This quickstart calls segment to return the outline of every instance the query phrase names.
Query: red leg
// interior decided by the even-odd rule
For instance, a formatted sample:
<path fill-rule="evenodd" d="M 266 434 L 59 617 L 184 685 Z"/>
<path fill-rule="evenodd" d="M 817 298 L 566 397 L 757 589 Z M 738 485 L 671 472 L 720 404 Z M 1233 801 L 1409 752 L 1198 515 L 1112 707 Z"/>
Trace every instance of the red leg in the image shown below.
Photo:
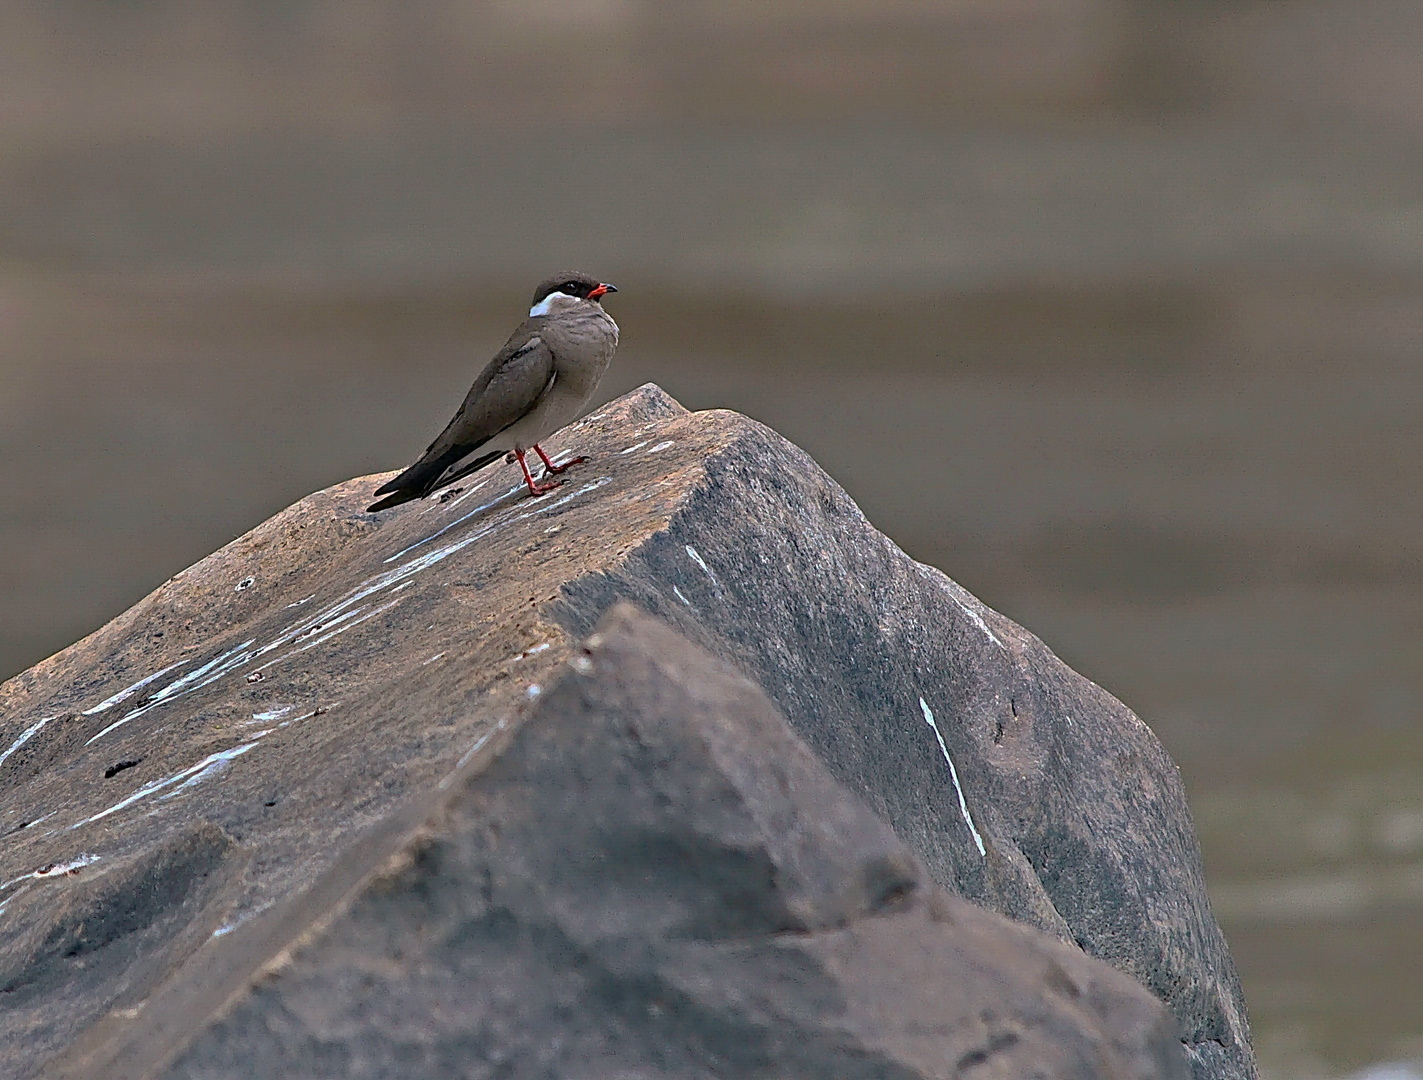
<path fill-rule="evenodd" d="M 560 481 L 551 481 L 545 484 L 536 484 L 527 465 L 524 452 L 516 448 L 513 452 L 517 459 L 530 492 L 536 496 L 544 494 L 559 486 Z"/>
<path fill-rule="evenodd" d="M 561 465 L 554 465 L 548 456 L 539 444 L 535 443 L 533 447 L 543 462 L 547 474 L 560 474 L 573 465 L 584 462 L 588 459 L 584 456 L 575 457 Z"/>

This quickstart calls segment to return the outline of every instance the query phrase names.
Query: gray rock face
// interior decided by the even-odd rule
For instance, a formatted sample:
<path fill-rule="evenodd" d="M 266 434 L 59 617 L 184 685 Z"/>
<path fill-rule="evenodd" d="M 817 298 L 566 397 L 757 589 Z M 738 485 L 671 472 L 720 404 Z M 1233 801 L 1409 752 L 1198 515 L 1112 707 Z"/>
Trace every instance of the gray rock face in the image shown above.
<path fill-rule="evenodd" d="M 1209 907 L 1194 829 L 1178 770 L 1148 727 L 1114 697 L 1062 664 L 1039 639 L 979 602 L 940 571 L 914 562 L 868 523 L 851 500 L 798 448 L 758 425 L 747 424 L 739 442 L 706 462 L 706 479 L 670 524 L 611 571 L 570 581 L 555 612 L 577 634 L 617 599 L 631 600 L 753 675 L 839 779 L 867 800 L 925 860 L 936 878 L 969 899 L 1070 941 L 1140 980 L 1173 1008 L 1201 1077 L 1253 1076 L 1255 1069 L 1238 977 Z"/>
<path fill-rule="evenodd" d="M 914 563 L 867 524 L 849 499 L 794 446 L 734 413 L 687 413 L 653 387 L 619 400 L 553 440 L 593 459 L 543 499 L 525 499 L 510 468 L 493 469 L 472 488 L 373 518 L 361 511 L 380 477 L 315 494 L 181 574 L 105 628 L 0 687 L 0 1074 L 32 1076 L 48 1058 L 57 1075 L 149 1075 L 112 1069 L 135 1044 L 173 1050 L 202 1031 L 183 1060 L 220 1070 L 240 1017 L 350 1047 L 384 1038 L 316 989 L 419 975 L 385 972 L 380 956 L 404 955 L 425 924 L 391 908 L 381 947 L 361 957 L 332 944 L 378 894 L 363 884 L 372 858 L 406 850 L 393 890 L 412 889 L 468 928 L 486 917 L 473 898 L 450 900 L 481 866 L 546 906 L 519 909 L 531 948 L 556 956 L 468 944 L 486 969 L 552 988 L 573 945 L 558 945 L 554 930 L 614 967 L 614 924 L 646 921 L 639 964 L 682 939 L 717 943 L 687 1001 L 737 994 L 726 950 L 741 931 L 718 922 L 736 907 L 787 970 L 847 970 L 857 945 L 885 928 L 920 919 L 925 955 L 964 959 L 970 945 L 929 946 L 934 904 L 905 855 L 852 823 L 818 846 L 799 833 L 790 795 L 777 838 L 755 842 L 729 818 L 707 834 L 742 838 L 682 852 L 687 841 L 647 835 L 649 849 L 620 852 L 514 782 L 495 802 L 532 838 L 541 826 L 583 837 L 606 857 L 576 872 L 530 838 L 495 856 L 478 824 L 470 770 L 507 766 L 499 753 L 552 685 L 563 709 L 577 642 L 617 599 L 629 598 L 759 683 L 836 779 L 891 824 L 942 887 L 1069 941 L 1137 979 L 1167 1004 L 1184 1036 L 1195 1077 L 1247 1077 L 1255 1074 L 1235 971 L 1205 898 L 1198 853 L 1177 770 L 1131 712 L 936 571 Z M 767 1002 L 723 1000 L 716 1024 L 803 1044 L 806 1055 L 856 1045 L 910 1070 L 902 1075 L 950 1075 L 908 1052 L 874 992 L 929 977 L 878 960 L 817 998 L 776 967 Z M 277 978 L 293 1012 L 242 1012 L 278 983 L 248 988 L 254 969 L 318 953 L 329 976 L 297 965 Z M 519 1028 L 536 1019 L 511 1007 L 479 1014 L 507 1033 L 482 1032 L 484 1048 L 519 1056 Z M 1043 989 L 1042 957 L 1062 955 L 1024 931 L 1024 978 L 1002 1001 Z M 462 995 L 509 993 L 497 977 L 476 989 L 456 958 L 439 953 Z M 978 1044 L 993 1060 L 1039 1061 L 1041 1038 L 1019 1035 L 1024 1050 Z M 725 784 L 726 762 L 679 765 L 684 782 Z M 1168 1076 L 1142 1034 L 1121 1059 Z M 1100 1008 L 1062 1055 L 1112 1030 Z M 590 788 L 599 758 L 558 759 Z M 1005 929 L 989 916 L 953 905 L 954 923 Z M 909 952 L 905 930 L 884 931 L 884 957 Z M 680 858 L 715 880 L 647 869 Z M 867 865 L 896 886 L 845 883 Z M 638 885 L 648 875 L 671 896 L 653 904 Z M 429 849 L 410 846 L 410 829 L 434 828 Z M 1065 966 L 1076 986 L 1116 986 Z M 743 749 L 769 752 L 764 722 Z M 785 935 L 807 936 L 790 961 Z M 212 1019 L 229 999 L 239 1004 L 216 1026 Z"/>
<path fill-rule="evenodd" d="M 292 950 L 280 970 L 240 994 L 224 1018 L 204 1028 L 162 1075 L 177 1078 L 318 1077 L 641 1077 L 772 1076 L 904 1078 L 964 1075 L 1177 1078 L 1189 1075 L 1171 1018 L 1140 985 L 1073 949 L 942 893 L 888 828 L 846 793 L 787 727 L 758 688 L 665 628 L 625 606 L 604 619 L 586 651 L 490 764 L 461 774 L 445 799 L 324 928 Z"/>

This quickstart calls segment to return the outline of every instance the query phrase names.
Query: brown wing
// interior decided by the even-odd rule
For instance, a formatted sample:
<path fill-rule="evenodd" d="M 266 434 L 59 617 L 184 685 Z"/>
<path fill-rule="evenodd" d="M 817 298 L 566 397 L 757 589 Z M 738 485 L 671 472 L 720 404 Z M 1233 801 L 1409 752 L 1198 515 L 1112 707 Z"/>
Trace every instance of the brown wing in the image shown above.
<path fill-rule="evenodd" d="M 454 417 L 415 463 L 377 490 L 378 495 L 396 493 L 370 508 L 381 509 L 424 495 L 433 489 L 447 470 L 477 450 L 491 438 L 520 419 L 532 409 L 554 376 L 553 353 L 538 335 L 540 320 L 527 320 L 477 378 Z"/>

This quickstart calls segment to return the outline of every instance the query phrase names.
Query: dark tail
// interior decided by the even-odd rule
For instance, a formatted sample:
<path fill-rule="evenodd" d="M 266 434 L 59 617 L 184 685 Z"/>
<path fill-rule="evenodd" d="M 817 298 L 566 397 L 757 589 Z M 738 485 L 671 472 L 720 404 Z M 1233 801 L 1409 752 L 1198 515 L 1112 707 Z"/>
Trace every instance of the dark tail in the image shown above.
<path fill-rule="evenodd" d="M 376 490 L 375 495 L 387 495 L 368 507 L 367 512 L 378 512 L 423 497 L 438 486 L 445 471 L 474 448 L 465 446 L 456 446 L 434 459 L 418 461 Z M 501 456 L 499 451 L 482 456 L 463 467 L 446 482 L 450 482 L 478 470 Z"/>

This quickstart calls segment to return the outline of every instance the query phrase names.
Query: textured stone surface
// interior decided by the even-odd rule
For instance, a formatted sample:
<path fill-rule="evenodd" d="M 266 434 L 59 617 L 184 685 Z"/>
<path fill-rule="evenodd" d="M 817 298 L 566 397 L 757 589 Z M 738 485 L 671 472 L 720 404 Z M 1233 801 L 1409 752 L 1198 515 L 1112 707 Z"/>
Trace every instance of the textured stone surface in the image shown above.
<path fill-rule="evenodd" d="M 481 741 L 509 731 L 615 599 L 631 599 L 756 680 L 835 777 L 886 818 L 945 888 L 1072 942 L 1138 979 L 1165 1001 L 1181 1026 L 1197 1078 L 1254 1075 L 1237 978 L 1207 902 L 1189 813 L 1177 772 L 1146 726 L 1110 696 L 1063 666 L 1037 639 L 899 551 L 803 453 L 760 425 L 730 413 L 687 413 L 655 388 L 643 388 L 554 437 L 551 448 L 591 455 L 555 494 L 527 500 L 509 466 L 489 470 L 476 487 L 373 518 L 361 511 L 381 477 L 358 479 L 309 497 L 177 577 L 93 635 L 0 687 L 0 829 L 0 969 L 21 997 L 0 1018 L 0 1068 L 24 1076 L 96 1022 L 110 1032 L 168 972 L 206 963 L 231 929 L 302 901 L 314 919 L 344 854 L 431 791 Z M 98 932 L 84 913 L 93 904 L 134 911 Z"/>
<path fill-rule="evenodd" d="M 138 1019 L 114 1056 L 86 1061 L 88 1076 L 128 1076 L 169 1050 L 159 1073 L 170 1080 L 285 1075 L 326 1078 L 507 1076 L 658 1077 L 1112 1077 L 1184 1079 L 1190 1074 L 1170 1016 L 1143 987 L 1080 951 L 944 894 L 890 829 L 848 794 L 789 729 L 757 686 L 648 617 L 622 605 L 604 619 L 573 666 L 498 751 L 467 766 L 421 823 L 386 849 L 372 845 L 356 858 L 379 864 L 329 919 L 293 946 L 275 969 L 239 985 L 215 1023 L 196 1009 L 187 1038 L 170 1047 Z M 192 995 L 181 977 L 151 1007 L 170 1016 Z"/>

